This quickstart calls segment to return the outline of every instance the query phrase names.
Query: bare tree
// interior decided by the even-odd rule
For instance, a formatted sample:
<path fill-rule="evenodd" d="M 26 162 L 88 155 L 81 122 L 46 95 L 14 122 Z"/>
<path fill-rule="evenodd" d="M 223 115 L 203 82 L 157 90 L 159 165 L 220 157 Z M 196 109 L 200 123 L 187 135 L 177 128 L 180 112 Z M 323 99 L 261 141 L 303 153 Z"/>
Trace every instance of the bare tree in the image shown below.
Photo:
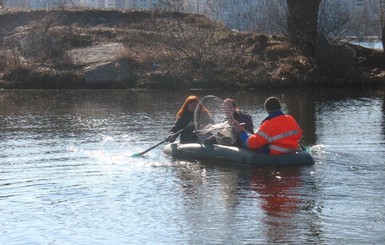
<path fill-rule="evenodd" d="M 64 9 L 66 8 L 64 7 L 74 7 L 76 4 L 74 0 L 59 0 L 58 2 L 58 6 L 57 6 L 58 8 L 63 10 Z"/>
<path fill-rule="evenodd" d="M 385 34 L 384 36 L 385 30 L 385 25 L 382 29 L 382 38 L 381 36 L 382 44 L 382 51 L 383 49 L 385 54 Z"/>
<path fill-rule="evenodd" d="M 378 16 L 378 17 L 382 32 L 381 35 L 381 39 L 384 52 L 385 54 L 385 0 L 369 0 L 369 5 L 374 13 Z"/>
<path fill-rule="evenodd" d="M 349 25 L 352 20 L 352 16 L 345 3 L 339 1 L 331 0 L 324 0 L 320 6 L 318 20 L 318 30 L 323 36 L 327 37 L 330 42 L 338 41 L 346 37 L 349 30 Z"/>
<path fill-rule="evenodd" d="M 264 0 L 264 1 L 259 9 L 261 13 L 262 18 L 261 20 L 261 24 L 265 22 L 265 26 L 264 28 L 266 33 L 287 33 L 287 19 L 288 15 L 287 6 L 286 2 L 283 0 L 274 0 L 276 1 L 268 0 Z"/>
<path fill-rule="evenodd" d="M 288 10 L 288 16 L 287 21 L 288 33 L 291 40 L 299 47 L 304 51 L 306 55 L 314 56 L 315 52 L 315 42 L 317 35 L 317 21 L 319 8 L 322 0 L 287 0 Z"/>
<path fill-rule="evenodd" d="M 234 4 L 236 4 L 237 0 L 232 1 L 224 0 L 204 0 L 203 3 L 204 8 L 203 11 L 206 15 L 211 17 L 212 19 L 217 20 L 222 20 L 225 13 L 230 7 L 231 6 L 232 8 Z"/>
<path fill-rule="evenodd" d="M 184 0 L 160 0 L 158 3 L 158 8 L 162 9 L 161 10 L 177 12 L 183 12 L 184 10 Z"/>
<path fill-rule="evenodd" d="M 280 34 L 287 33 L 287 7 L 286 0 L 261 0 L 256 3 L 258 4 L 253 4 L 249 7 L 244 7 L 235 12 L 231 16 L 231 23 L 233 28 L 255 32 L 271 34 Z"/>

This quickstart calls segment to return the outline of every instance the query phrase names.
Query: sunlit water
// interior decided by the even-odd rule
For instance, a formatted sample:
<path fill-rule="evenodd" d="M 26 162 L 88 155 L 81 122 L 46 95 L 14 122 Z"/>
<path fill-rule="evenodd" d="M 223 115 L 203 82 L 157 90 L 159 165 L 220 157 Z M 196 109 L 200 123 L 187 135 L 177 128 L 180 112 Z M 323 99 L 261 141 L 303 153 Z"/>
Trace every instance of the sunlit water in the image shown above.
<path fill-rule="evenodd" d="M 224 91 L 147 92 L 110 90 L 58 91 L 10 91 L 2 90 L 0 96 L 0 244 L 282 244 L 379 244 L 384 242 L 385 214 L 385 168 L 384 164 L 385 126 L 384 91 L 284 91 L 276 92 L 258 91 L 253 93 Z M 162 146 L 155 148 L 142 157 L 131 157 L 164 139 L 182 102 L 191 93 L 201 96 L 212 94 L 225 98 L 230 95 L 238 101 L 241 108 L 253 115 L 254 124 L 258 125 L 265 116 L 262 105 L 265 98 L 271 95 L 278 96 L 285 104 L 284 110 L 297 118 L 304 131 L 304 144 L 308 146 L 316 161 L 315 166 L 280 168 L 248 168 L 208 162 L 192 162 L 172 160 L 162 152 Z"/>
<path fill-rule="evenodd" d="M 382 42 L 355 42 L 353 43 L 367 48 L 378 50 L 383 50 L 383 47 Z"/>

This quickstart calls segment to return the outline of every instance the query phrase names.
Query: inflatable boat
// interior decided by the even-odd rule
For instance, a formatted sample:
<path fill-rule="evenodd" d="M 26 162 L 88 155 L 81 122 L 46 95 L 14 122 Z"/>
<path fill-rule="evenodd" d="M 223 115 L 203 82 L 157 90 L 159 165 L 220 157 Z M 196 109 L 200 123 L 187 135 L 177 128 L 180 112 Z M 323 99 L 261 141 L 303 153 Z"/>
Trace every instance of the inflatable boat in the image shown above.
<path fill-rule="evenodd" d="M 218 161 L 229 164 L 247 166 L 267 166 L 265 165 L 279 166 L 314 165 L 314 160 L 309 152 L 301 150 L 291 154 L 275 155 L 275 156 L 266 154 L 258 153 L 245 149 L 230 146 L 218 145 L 207 145 L 195 143 L 187 144 L 172 143 L 165 146 L 163 152 L 169 155 L 176 159 L 187 160 L 201 160 Z"/>

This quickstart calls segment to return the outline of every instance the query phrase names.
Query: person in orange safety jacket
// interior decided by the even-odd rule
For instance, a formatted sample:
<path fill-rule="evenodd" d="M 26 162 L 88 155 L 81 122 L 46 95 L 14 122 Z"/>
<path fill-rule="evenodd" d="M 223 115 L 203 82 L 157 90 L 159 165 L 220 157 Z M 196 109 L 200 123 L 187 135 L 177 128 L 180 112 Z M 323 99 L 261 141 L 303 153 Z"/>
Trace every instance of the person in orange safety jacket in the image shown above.
<path fill-rule="evenodd" d="M 283 154 L 295 152 L 298 148 L 299 141 L 302 136 L 302 130 L 293 117 L 285 114 L 281 110 L 281 105 L 279 100 L 274 97 L 270 97 L 265 101 L 264 105 L 268 115 L 262 122 L 257 131 L 253 134 L 248 134 L 240 124 L 236 122 L 234 124 L 236 130 L 240 133 L 240 137 L 243 143 L 248 149 L 255 150 L 262 153 L 266 153 L 273 155 Z"/>

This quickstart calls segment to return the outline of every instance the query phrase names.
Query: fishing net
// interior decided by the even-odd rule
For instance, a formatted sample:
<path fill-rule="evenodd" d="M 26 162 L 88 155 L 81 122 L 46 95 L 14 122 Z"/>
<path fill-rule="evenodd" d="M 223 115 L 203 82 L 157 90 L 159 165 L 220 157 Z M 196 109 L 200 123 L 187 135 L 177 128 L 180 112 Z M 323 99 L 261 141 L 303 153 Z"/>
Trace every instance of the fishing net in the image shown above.
<path fill-rule="evenodd" d="M 224 101 L 220 98 L 212 95 L 209 95 L 202 98 L 197 106 L 195 110 L 194 117 L 194 122 L 197 134 L 199 138 L 203 143 L 210 139 L 211 143 L 215 138 L 214 143 L 225 145 L 233 145 L 236 140 L 236 132 L 233 130 L 232 125 L 233 119 L 232 114 L 227 112 L 224 105 Z"/>

